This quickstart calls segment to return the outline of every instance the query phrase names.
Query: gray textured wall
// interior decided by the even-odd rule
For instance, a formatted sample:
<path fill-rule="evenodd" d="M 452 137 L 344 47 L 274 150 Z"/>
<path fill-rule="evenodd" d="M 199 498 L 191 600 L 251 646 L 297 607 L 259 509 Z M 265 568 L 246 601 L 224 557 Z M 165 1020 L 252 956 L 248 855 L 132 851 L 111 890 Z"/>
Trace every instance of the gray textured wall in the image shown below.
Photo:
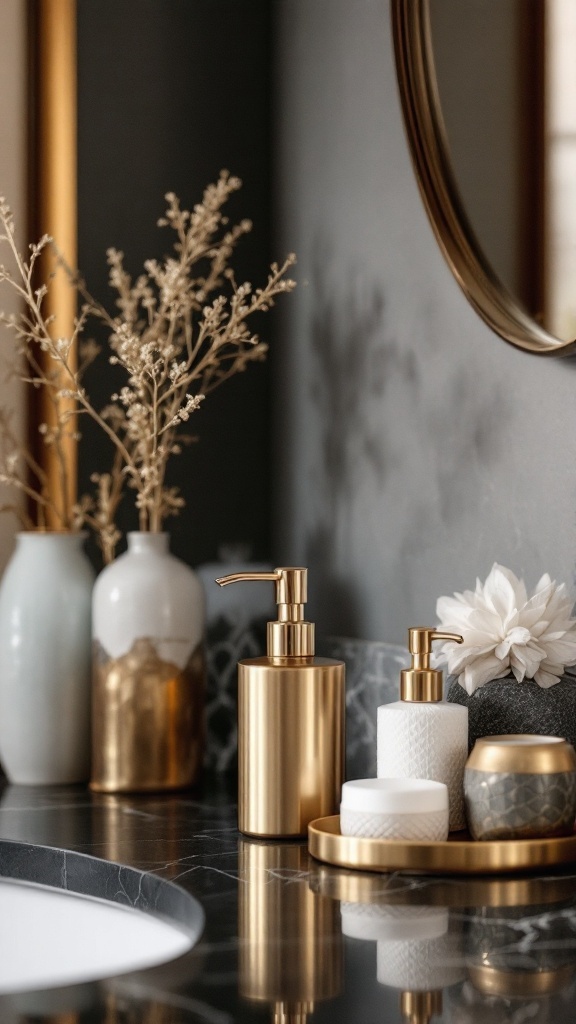
<path fill-rule="evenodd" d="M 420 200 L 405 141 L 396 86 L 387 0 L 281 0 L 275 5 L 279 51 L 276 156 L 280 244 L 297 251 L 299 288 L 282 320 L 283 343 L 275 365 L 278 484 L 276 496 L 276 558 L 311 565 L 313 612 L 321 630 L 401 642 L 409 625 L 433 622 L 436 596 L 474 585 L 476 575 L 485 576 L 496 559 L 534 582 L 544 570 L 573 585 L 576 544 L 576 362 L 532 357 L 509 346 L 492 334 L 469 306 L 439 252 Z"/>

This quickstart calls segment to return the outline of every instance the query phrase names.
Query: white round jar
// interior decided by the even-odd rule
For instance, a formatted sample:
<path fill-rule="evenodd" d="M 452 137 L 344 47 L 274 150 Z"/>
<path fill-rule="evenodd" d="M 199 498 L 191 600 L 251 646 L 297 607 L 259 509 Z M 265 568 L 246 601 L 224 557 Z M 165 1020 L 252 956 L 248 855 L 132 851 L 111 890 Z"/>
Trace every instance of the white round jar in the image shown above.
<path fill-rule="evenodd" d="M 400 779 L 378 778 L 353 780 L 343 784 L 340 812 L 340 830 L 342 835 L 393 840 L 442 841 L 447 840 L 449 819 L 448 790 L 446 784 L 424 779 Z"/>
<path fill-rule="evenodd" d="M 359 903 L 341 902 L 342 931 L 345 936 L 366 941 L 377 941 L 402 942 L 417 937 L 422 940 L 435 939 L 448 931 L 449 913 L 447 908 L 377 903 Z"/>

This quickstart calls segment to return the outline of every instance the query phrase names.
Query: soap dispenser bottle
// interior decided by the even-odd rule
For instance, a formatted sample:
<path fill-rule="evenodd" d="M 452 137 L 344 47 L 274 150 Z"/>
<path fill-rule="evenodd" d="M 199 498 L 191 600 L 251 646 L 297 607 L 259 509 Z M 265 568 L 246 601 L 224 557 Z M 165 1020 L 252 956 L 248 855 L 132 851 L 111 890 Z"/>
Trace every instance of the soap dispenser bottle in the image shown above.
<path fill-rule="evenodd" d="M 314 657 L 314 625 L 304 620 L 304 606 L 307 599 L 307 568 L 283 567 L 270 572 L 237 573 L 215 580 L 221 586 L 236 582 L 268 580 L 275 582 L 278 619 L 267 624 L 267 656 L 239 661 L 238 670 L 238 760 L 239 782 L 238 827 L 246 835 L 265 837 L 306 837 L 308 823 L 315 818 L 338 813 L 344 770 L 345 672 L 344 662 Z"/>
<path fill-rule="evenodd" d="M 463 793 L 464 769 L 468 754 L 468 708 L 443 701 L 443 680 L 441 671 L 429 667 L 433 640 L 452 640 L 460 644 L 464 639 L 456 634 L 438 632 L 431 628 L 417 627 L 408 630 L 408 643 L 412 661 L 411 668 L 401 671 L 400 695 L 402 700 L 378 707 L 377 752 L 377 775 L 382 778 L 420 778 L 438 781 L 447 785 L 449 798 L 449 827 L 453 832 L 466 826 Z"/>

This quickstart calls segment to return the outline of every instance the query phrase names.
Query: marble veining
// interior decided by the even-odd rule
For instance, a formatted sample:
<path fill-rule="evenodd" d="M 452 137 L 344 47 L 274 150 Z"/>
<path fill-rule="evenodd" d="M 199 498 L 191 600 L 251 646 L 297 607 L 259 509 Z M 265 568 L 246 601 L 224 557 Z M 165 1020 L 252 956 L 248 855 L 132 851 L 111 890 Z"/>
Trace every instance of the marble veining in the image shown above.
<path fill-rule="evenodd" d="M 134 796 L 89 795 L 81 786 L 46 789 L 5 786 L 0 792 L 0 874 L 111 900 L 187 925 L 192 895 L 201 902 L 206 917 L 204 931 L 194 948 L 174 962 L 92 984 L 0 997 L 1 1024 L 225 1024 L 279 1020 L 319 1022 L 373 1024 L 382 1020 L 399 1024 L 402 985 L 435 990 L 436 1019 L 464 1024 L 476 1021 L 572 1021 L 576 995 L 576 870 L 533 878 L 465 879 L 357 873 L 325 866 L 310 859 L 305 844 L 251 840 L 237 833 L 234 795 L 221 780 L 195 794 Z M 1 922 L 0 941 L 9 941 L 9 922 Z"/>
<path fill-rule="evenodd" d="M 319 652 L 326 656 L 342 660 L 346 663 L 346 775 L 347 779 L 376 777 L 377 711 L 379 706 L 399 699 L 400 671 L 410 663 L 407 649 L 401 646 L 382 642 L 361 640 L 345 637 L 332 636 L 324 639 L 319 646 Z"/>
<path fill-rule="evenodd" d="M 39 884 L 124 905 L 148 913 L 153 913 L 173 921 L 196 937 L 197 925 L 193 924 L 197 905 L 182 888 L 153 874 L 97 858 L 87 854 L 0 839 L 0 876 L 7 879 Z"/>

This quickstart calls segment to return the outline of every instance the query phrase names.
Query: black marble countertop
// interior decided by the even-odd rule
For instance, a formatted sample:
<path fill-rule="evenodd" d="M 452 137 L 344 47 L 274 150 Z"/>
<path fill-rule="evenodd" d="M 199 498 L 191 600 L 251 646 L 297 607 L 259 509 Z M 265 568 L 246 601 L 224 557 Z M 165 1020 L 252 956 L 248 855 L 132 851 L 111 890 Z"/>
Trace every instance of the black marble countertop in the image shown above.
<path fill-rule="evenodd" d="M 57 1024 L 167 1024 L 275 1021 L 279 1024 L 329 1021 L 374 1024 L 433 1019 L 458 1022 L 573 1022 L 576 1005 L 576 870 L 534 878 L 480 879 L 424 878 L 362 874 L 323 866 L 309 858 L 305 844 L 260 842 L 239 836 L 231 793 L 213 786 L 196 795 L 120 796 L 91 795 L 83 788 L 29 788 L 4 785 L 0 792 L 0 874 L 103 897 L 187 924 L 192 894 L 203 906 L 206 918 L 202 937 L 188 954 L 164 966 L 71 987 L 0 996 L 0 1024 L 47 1021 Z M 0 942 L 9 941 L 9 922 L 0 922 Z"/>

